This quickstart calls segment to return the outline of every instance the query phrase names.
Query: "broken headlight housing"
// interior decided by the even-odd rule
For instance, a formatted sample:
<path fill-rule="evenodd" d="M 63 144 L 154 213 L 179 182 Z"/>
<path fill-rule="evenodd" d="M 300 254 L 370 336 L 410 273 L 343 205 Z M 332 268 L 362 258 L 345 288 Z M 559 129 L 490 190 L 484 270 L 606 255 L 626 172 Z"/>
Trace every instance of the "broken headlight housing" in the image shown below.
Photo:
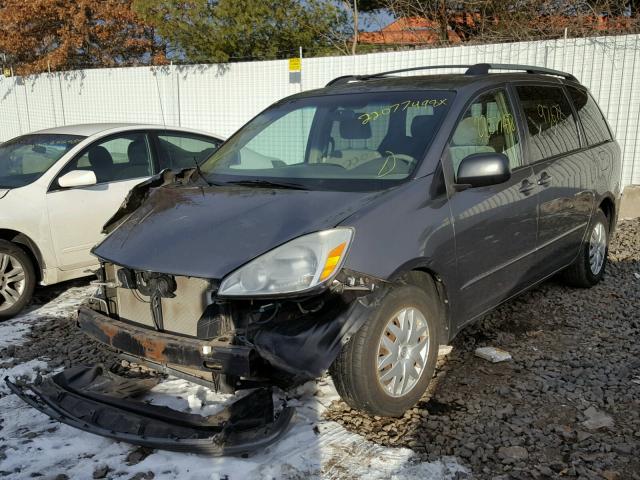
<path fill-rule="evenodd" d="M 309 290 L 330 280 L 337 274 L 345 258 L 354 233 L 353 228 L 336 228 L 302 236 L 288 242 L 260 256 L 227 276 L 222 282 L 218 292 L 219 296 L 256 296 L 298 293 Z"/>

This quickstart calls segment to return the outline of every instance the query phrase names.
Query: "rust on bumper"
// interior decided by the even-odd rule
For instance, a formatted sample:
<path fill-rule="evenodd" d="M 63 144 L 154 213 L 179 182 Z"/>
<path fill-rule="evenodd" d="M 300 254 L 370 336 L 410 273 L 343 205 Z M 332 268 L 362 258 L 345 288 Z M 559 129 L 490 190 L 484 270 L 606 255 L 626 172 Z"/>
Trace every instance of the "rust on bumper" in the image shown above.
<path fill-rule="evenodd" d="M 247 377 L 252 375 L 257 355 L 252 347 L 232 344 L 220 341 L 205 341 L 157 331 L 116 320 L 84 306 L 79 309 L 78 326 L 86 334 L 92 338 L 115 349 L 143 359 L 148 359 L 161 364 L 169 364 L 183 366 L 205 371 Z"/>

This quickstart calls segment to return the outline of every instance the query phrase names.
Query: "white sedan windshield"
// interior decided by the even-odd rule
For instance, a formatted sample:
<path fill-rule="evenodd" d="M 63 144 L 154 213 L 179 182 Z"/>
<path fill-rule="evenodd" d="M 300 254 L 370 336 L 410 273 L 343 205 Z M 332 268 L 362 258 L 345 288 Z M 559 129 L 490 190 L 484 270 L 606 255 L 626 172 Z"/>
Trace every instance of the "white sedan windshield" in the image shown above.
<path fill-rule="evenodd" d="M 0 145 L 0 188 L 13 188 L 25 186 L 35 181 L 52 166 L 67 152 L 86 137 L 74 135 L 48 134 L 32 134 L 15 138 Z"/>

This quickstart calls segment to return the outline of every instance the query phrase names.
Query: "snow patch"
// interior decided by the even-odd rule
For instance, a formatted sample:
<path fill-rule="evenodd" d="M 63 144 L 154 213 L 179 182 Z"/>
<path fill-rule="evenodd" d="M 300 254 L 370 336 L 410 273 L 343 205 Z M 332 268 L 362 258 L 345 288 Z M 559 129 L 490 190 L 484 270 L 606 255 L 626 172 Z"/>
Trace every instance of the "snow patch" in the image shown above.
<path fill-rule="evenodd" d="M 30 360 L 30 361 L 7 368 L 0 368 L 0 393 L 5 394 L 11 392 L 4 381 L 6 377 L 13 381 L 18 378 L 24 379 L 32 382 L 36 377 L 38 373 L 45 370 L 47 366 L 45 362 L 38 360 Z"/>
<path fill-rule="evenodd" d="M 66 318 L 74 314 L 81 302 L 95 291 L 95 287 L 87 286 L 81 286 L 79 287 L 71 287 L 49 302 L 39 306 L 28 308 L 19 315 L 9 320 L 2 322 L 0 329 L 0 348 L 4 348 L 10 345 L 20 343 L 24 336 L 30 331 L 33 326 L 51 318 Z"/>

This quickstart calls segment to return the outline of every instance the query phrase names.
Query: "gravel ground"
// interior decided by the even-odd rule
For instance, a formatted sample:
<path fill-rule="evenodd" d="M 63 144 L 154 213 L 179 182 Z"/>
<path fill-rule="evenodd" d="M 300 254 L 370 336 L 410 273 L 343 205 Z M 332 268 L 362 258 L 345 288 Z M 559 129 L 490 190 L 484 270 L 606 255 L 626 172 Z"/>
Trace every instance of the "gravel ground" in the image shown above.
<path fill-rule="evenodd" d="M 335 404 L 328 415 L 349 429 L 384 445 L 408 446 L 430 459 L 444 454 L 458 456 L 474 473 L 474 478 L 511 479 L 574 477 L 586 479 L 640 479 L 640 289 L 640 219 L 620 223 L 610 249 L 606 277 L 600 285 L 588 290 L 573 289 L 551 281 L 503 306 L 463 332 L 454 340 L 452 352 L 439 365 L 437 375 L 424 401 L 399 420 L 370 417 L 351 410 L 342 402 Z M 493 364 L 475 357 L 473 351 L 480 346 L 495 346 L 509 351 L 514 359 L 509 362 Z"/>
<path fill-rule="evenodd" d="M 553 280 L 503 306 L 460 334 L 453 343 L 453 350 L 439 362 L 437 374 L 424 400 L 400 419 L 371 417 L 350 409 L 342 402 L 335 402 L 326 415 L 351 431 L 382 445 L 409 447 L 430 461 L 446 455 L 455 455 L 480 479 L 576 478 L 591 479 L 640 479 L 640 259 L 640 220 L 621 222 L 610 249 L 607 275 L 601 284 L 589 290 L 570 289 Z M 50 370 L 64 366 L 102 362 L 122 372 L 129 369 L 120 366 L 115 354 L 80 334 L 71 319 L 57 319 L 34 326 L 23 345 L 0 348 L 0 364 L 4 367 L 39 358 L 47 361 Z M 509 351 L 514 358 L 510 362 L 491 364 L 474 356 L 473 351 L 479 346 L 495 346 Z M 51 288 L 40 290 L 35 302 L 45 303 L 60 291 Z"/>

